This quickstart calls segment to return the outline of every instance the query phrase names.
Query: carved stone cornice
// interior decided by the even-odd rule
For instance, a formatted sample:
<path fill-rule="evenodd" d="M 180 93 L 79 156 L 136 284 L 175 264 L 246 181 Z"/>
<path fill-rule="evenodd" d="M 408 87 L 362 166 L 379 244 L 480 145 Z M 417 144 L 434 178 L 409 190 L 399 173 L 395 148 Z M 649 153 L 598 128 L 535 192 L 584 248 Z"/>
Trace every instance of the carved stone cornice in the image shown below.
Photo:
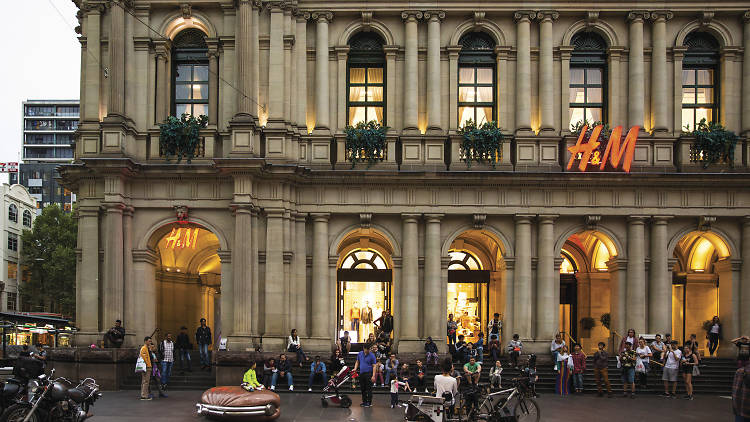
<path fill-rule="evenodd" d="M 544 10 L 542 11 L 537 11 L 536 14 L 536 19 L 543 22 L 543 21 L 547 21 L 549 20 L 554 21 L 558 19 L 559 17 L 559 12 L 552 10 Z"/>
<path fill-rule="evenodd" d="M 650 15 L 649 11 L 639 10 L 637 11 L 633 11 L 629 12 L 627 16 L 627 20 L 630 22 L 634 22 L 643 21 L 649 19 Z"/>
<path fill-rule="evenodd" d="M 671 20 L 674 16 L 673 12 L 672 11 L 664 10 L 658 10 L 656 11 L 651 11 L 650 14 L 650 19 L 655 22 L 662 21 L 666 22 L 667 21 Z"/>
<path fill-rule="evenodd" d="M 422 19 L 424 16 L 423 12 L 419 11 L 409 10 L 411 11 L 402 11 L 401 16 L 403 21 L 417 20 Z"/>
<path fill-rule="evenodd" d="M 533 20 L 537 17 L 537 12 L 529 10 L 520 10 L 522 11 L 518 11 L 514 12 L 513 18 L 515 22 L 524 21 L 524 20 L 529 21 Z"/>
<path fill-rule="evenodd" d="M 333 12 L 329 11 L 315 11 L 311 13 L 311 18 L 319 23 L 322 19 L 330 23 L 332 20 L 334 16 Z"/>
<path fill-rule="evenodd" d="M 446 18 L 445 17 L 446 15 L 445 11 L 436 10 L 433 10 L 429 11 L 425 11 L 423 15 L 425 19 L 430 20 L 436 20 L 441 21 Z"/>

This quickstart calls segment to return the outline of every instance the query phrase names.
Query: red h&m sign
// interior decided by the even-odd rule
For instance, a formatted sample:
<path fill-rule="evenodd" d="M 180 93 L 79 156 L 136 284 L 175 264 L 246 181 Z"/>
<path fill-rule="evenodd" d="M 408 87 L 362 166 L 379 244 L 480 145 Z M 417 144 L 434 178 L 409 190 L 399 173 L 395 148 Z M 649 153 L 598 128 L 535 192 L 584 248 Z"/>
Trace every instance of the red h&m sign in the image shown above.
<path fill-rule="evenodd" d="M 572 168 L 575 161 L 579 159 L 578 170 L 585 173 L 589 164 L 599 166 L 599 170 L 604 170 L 608 160 L 613 169 L 617 169 L 622 159 L 621 169 L 629 173 L 634 155 L 635 147 L 638 137 L 640 126 L 635 126 L 631 127 L 627 134 L 623 143 L 621 144 L 622 126 L 618 126 L 613 129 L 603 154 L 599 149 L 601 142 L 599 142 L 599 136 L 604 128 L 601 124 L 594 127 L 586 143 L 583 143 L 587 133 L 588 126 L 584 125 L 574 146 L 568 148 L 571 154 L 567 167 L 568 171 Z"/>

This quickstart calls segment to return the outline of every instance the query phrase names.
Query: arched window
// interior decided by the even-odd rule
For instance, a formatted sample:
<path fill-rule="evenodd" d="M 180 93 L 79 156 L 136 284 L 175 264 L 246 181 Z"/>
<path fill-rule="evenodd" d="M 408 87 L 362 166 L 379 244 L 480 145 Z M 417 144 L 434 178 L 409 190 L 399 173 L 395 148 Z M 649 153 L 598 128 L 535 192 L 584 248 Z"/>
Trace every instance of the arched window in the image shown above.
<path fill-rule="evenodd" d="M 459 54 L 458 85 L 458 126 L 463 127 L 469 119 L 473 121 L 478 125 L 495 120 L 495 105 L 496 77 L 495 73 L 496 69 L 495 42 L 491 36 L 483 32 L 470 32 L 460 38 L 459 43 L 462 47 Z"/>
<path fill-rule="evenodd" d="M 482 268 L 481 262 L 472 254 L 468 252 L 456 250 L 452 250 L 448 252 L 451 259 L 448 268 L 450 270 L 481 270 Z"/>
<path fill-rule="evenodd" d="M 26 227 L 31 227 L 32 225 L 32 216 L 30 211 L 28 210 L 24 210 L 23 213 L 23 226 Z"/>
<path fill-rule="evenodd" d="M 360 122 L 376 121 L 381 124 L 385 124 L 384 116 L 385 102 L 384 94 L 385 90 L 385 57 L 383 49 L 383 40 L 376 34 L 372 32 L 360 32 L 352 37 L 349 41 L 350 49 L 348 56 L 347 70 L 348 74 L 347 81 L 347 121 L 349 125 L 355 125 Z"/>
<path fill-rule="evenodd" d="M 15 223 L 17 223 L 18 219 L 18 210 L 16 205 L 14 204 L 10 204 L 8 208 L 8 216 L 9 220 Z"/>
<path fill-rule="evenodd" d="M 195 116 L 208 115 L 209 87 L 208 51 L 204 33 L 197 29 L 192 28 L 181 31 L 173 40 L 173 109 L 175 116 L 181 116 L 184 112 Z"/>
<path fill-rule="evenodd" d="M 341 267 L 343 269 L 387 269 L 387 265 L 382 257 L 378 253 L 371 250 L 355 250 L 348 255 L 343 261 Z"/>
<path fill-rule="evenodd" d="M 606 108 L 606 53 L 607 45 L 603 38 L 594 32 L 581 32 L 573 36 L 571 43 L 575 49 L 571 52 L 570 69 L 569 98 L 569 124 L 571 128 L 581 121 L 585 120 L 590 124 L 594 122 L 606 120 Z"/>
<path fill-rule="evenodd" d="M 682 92 L 682 128 L 688 131 L 692 131 L 697 123 L 704 119 L 709 122 L 718 120 L 718 90 L 716 84 L 716 78 L 718 73 L 719 44 L 713 36 L 705 32 L 691 32 L 685 39 L 684 44 L 687 48 L 683 61 Z"/>

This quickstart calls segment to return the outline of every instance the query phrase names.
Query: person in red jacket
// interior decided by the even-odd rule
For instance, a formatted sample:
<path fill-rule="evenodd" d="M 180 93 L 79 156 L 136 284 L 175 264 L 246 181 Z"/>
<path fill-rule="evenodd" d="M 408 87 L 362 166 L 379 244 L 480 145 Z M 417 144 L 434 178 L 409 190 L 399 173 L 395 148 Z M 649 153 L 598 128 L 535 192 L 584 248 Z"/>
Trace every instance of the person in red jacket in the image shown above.
<path fill-rule="evenodd" d="M 573 361 L 573 381 L 576 394 L 577 393 L 583 393 L 583 376 L 585 372 L 586 368 L 586 356 L 583 352 L 580 345 L 576 344 L 574 347 L 574 352 L 571 356 Z"/>

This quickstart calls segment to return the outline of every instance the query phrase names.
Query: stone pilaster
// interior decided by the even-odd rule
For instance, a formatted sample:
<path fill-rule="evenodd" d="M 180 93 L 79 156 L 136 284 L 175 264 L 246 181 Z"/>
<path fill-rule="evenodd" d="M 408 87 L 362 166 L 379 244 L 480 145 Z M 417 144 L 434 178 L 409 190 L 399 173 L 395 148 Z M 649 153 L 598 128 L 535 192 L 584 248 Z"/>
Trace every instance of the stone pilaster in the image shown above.
<path fill-rule="evenodd" d="M 81 251 L 81 263 L 80 268 L 81 272 L 76 290 L 77 303 L 76 312 L 76 322 L 80 332 L 92 336 L 94 340 L 98 338 L 99 324 L 99 292 L 99 206 L 79 206 L 78 213 L 78 244 Z M 88 340 L 77 340 L 78 345 L 85 345 Z"/>
<path fill-rule="evenodd" d="M 536 13 L 532 11 L 519 11 L 514 13 L 514 19 L 516 22 L 517 40 L 516 79 L 516 133 L 520 133 L 528 135 L 531 130 L 531 57 L 530 34 L 530 22 L 536 17 Z"/>
<path fill-rule="evenodd" d="M 219 60 L 218 43 L 214 41 L 210 46 L 208 54 L 209 58 L 209 113 L 208 117 L 209 119 L 208 123 L 213 126 L 218 125 L 218 111 L 219 107 L 218 100 L 218 79 L 219 69 L 218 62 Z"/>
<path fill-rule="evenodd" d="M 269 77 L 268 113 L 268 125 L 283 125 L 284 117 L 285 81 L 284 62 L 285 58 L 284 41 L 284 12 L 282 2 L 269 2 L 270 16 L 269 58 L 268 79 Z"/>
<path fill-rule="evenodd" d="M 445 303 L 442 299 L 442 292 L 448 287 L 442 283 L 441 270 L 441 224 L 442 214 L 428 214 L 425 216 L 426 222 L 425 232 L 424 253 L 425 260 L 423 297 L 424 303 L 424 336 L 431 336 L 437 344 L 442 344 L 445 340 L 445 323 L 443 323 L 445 316 Z"/>
<path fill-rule="evenodd" d="M 424 15 L 428 21 L 427 36 L 427 115 L 428 120 L 427 130 L 440 132 L 442 124 L 442 106 L 441 101 L 442 93 L 440 57 L 440 42 L 441 20 L 445 18 L 445 12 L 441 11 L 427 11 Z"/>
<path fill-rule="evenodd" d="M 155 96 L 156 108 L 156 122 L 161 123 L 165 121 L 169 113 L 169 100 L 170 96 L 169 91 L 170 80 L 169 75 L 169 66 L 171 43 L 167 41 L 155 43 L 156 62 L 157 60 L 157 83 Z M 151 156 L 158 156 L 158 149 L 155 154 Z"/>
<path fill-rule="evenodd" d="M 87 8 L 83 28 L 86 39 L 85 49 L 87 54 L 84 55 L 85 61 L 85 76 L 83 90 L 83 100 L 81 105 L 82 121 L 99 123 L 101 84 L 101 53 L 101 7 L 92 7 Z"/>
<path fill-rule="evenodd" d="M 671 271 L 668 261 L 667 249 L 668 245 L 667 231 L 668 220 L 672 217 L 662 216 L 653 216 L 651 224 L 649 282 L 648 317 L 648 333 L 663 333 L 671 331 L 672 292 Z"/>
<path fill-rule="evenodd" d="M 123 274 L 123 261 L 124 257 L 123 246 L 123 216 L 124 204 L 118 203 L 104 203 L 105 220 L 106 228 L 104 232 L 104 280 L 102 292 L 102 329 L 113 325 L 115 320 L 123 318 L 124 299 L 122 294 L 124 285 Z"/>
<path fill-rule="evenodd" d="M 123 326 L 132 325 L 134 328 L 136 319 L 134 315 L 139 297 L 135 289 L 133 273 L 133 241 L 133 226 L 132 224 L 133 220 L 134 208 L 130 206 L 125 206 L 123 210 L 122 234 L 123 238 L 123 300 L 124 307 L 123 314 Z"/>
<path fill-rule="evenodd" d="M 558 318 L 558 312 L 550 312 L 551 308 L 556 310 L 559 303 L 555 303 L 556 291 L 559 291 L 559 273 L 555 273 L 555 255 L 554 222 L 557 217 L 556 215 L 539 215 L 538 220 L 538 230 L 537 253 L 538 257 L 536 293 L 536 340 L 545 340 L 553 338 L 558 326 L 557 322 Z"/>
<path fill-rule="evenodd" d="M 741 255 L 742 263 L 742 282 L 740 288 L 741 295 L 739 308 L 741 313 L 740 317 L 741 325 L 739 330 L 742 334 L 750 332 L 750 216 L 746 216 L 742 221 Z"/>
<path fill-rule="evenodd" d="M 515 268 L 513 294 L 514 299 L 513 308 L 514 333 L 507 333 L 511 335 L 517 333 L 521 339 L 531 339 L 532 323 L 532 269 L 531 256 L 532 252 L 531 231 L 531 220 L 532 216 L 526 215 L 515 215 L 515 243 L 516 247 L 515 262 Z"/>
<path fill-rule="evenodd" d="M 308 336 L 310 332 L 308 327 L 307 312 L 307 303 L 308 299 L 307 292 L 307 261 L 306 238 L 306 214 L 297 212 L 294 216 L 295 244 L 293 269 L 294 278 L 293 293 L 295 298 L 293 306 L 296 312 L 296 316 L 293 327 L 296 327 L 300 336 Z"/>
<path fill-rule="evenodd" d="M 540 22 L 539 59 L 539 100 L 540 132 L 545 132 L 549 133 L 554 132 L 554 90 L 553 77 L 554 73 L 553 58 L 553 21 L 559 17 L 559 13 L 555 11 L 543 11 L 537 13 L 537 18 Z"/>
<path fill-rule="evenodd" d="M 330 338 L 330 333 L 328 329 L 331 321 L 332 313 L 330 299 L 328 294 L 330 284 L 328 266 L 328 225 L 330 214 L 310 214 L 313 221 L 313 248 L 312 277 L 312 293 L 316 296 L 312 303 L 312 336 L 316 337 L 320 339 Z"/>
<path fill-rule="evenodd" d="M 404 75 L 404 115 L 403 130 L 414 132 L 418 131 L 418 41 L 418 20 L 423 18 L 422 12 L 416 11 L 405 11 L 401 13 L 405 26 L 405 52 Z"/>
<path fill-rule="evenodd" d="M 287 309 L 285 308 L 284 273 L 284 263 L 283 259 L 284 239 L 283 227 L 284 209 L 271 209 L 265 208 L 265 212 L 267 217 L 266 224 L 267 233 L 266 238 L 265 290 L 265 329 L 263 334 L 264 344 L 269 343 L 275 348 L 283 348 L 287 334 L 285 331 L 285 323 L 288 319 Z"/>
<path fill-rule="evenodd" d="M 667 78 L 666 31 L 666 22 L 673 17 L 672 11 L 656 11 L 649 14 L 653 22 L 652 32 L 651 79 L 651 96 L 652 132 L 656 134 L 668 132 L 667 119 L 667 101 L 669 97 L 668 93 Z"/>
<path fill-rule="evenodd" d="M 124 7 L 128 7 L 124 2 L 118 1 L 110 5 L 110 28 L 108 38 L 109 64 L 108 68 L 109 90 L 109 95 L 107 109 L 107 116 L 124 117 L 125 113 L 125 12 Z"/>
<path fill-rule="evenodd" d="M 645 255 L 645 217 L 641 216 L 629 216 L 628 221 L 627 242 L 628 262 L 627 266 L 626 309 L 625 314 L 627 329 L 634 328 L 638 334 L 646 331 L 646 318 L 647 314 L 646 305 Z"/>
<path fill-rule="evenodd" d="M 257 109 L 255 105 L 257 97 L 253 97 L 255 92 L 253 79 L 254 73 L 253 69 L 255 65 L 253 60 L 252 29 L 255 23 L 253 18 L 255 13 L 253 9 L 251 0 L 238 0 L 237 5 L 238 9 L 236 17 L 237 33 L 235 43 L 237 66 L 237 77 L 239 92 L 237 95 L 237 114 L 245 119 L 257 115 Z"/>
<path fill-rule="evenodd" d="M 333 12 L 313 12 L 312 17 L 316 22 L 316 73 L 315 78 L 316 82 L 315 111 L 316 118 L 315 129 L 330 130 L 329 70 L 329 36 L 328 25 L 333 17 Z"/>
<path fill-rule="evenodd" d="M 743 46 L 744 50 L 742 74 L 742 133 L 746 136 L 750 136 L 750 11 L 746 11 L 743 16 Z"/>
<path fill-rule="evenodd" d="M 253 291 L 252 266 L 252 240 L 253 220 L 252 216 L 253 208 L 251 204 L 238 204 L 233 207 L 234 215 L 234 243 L 232 248 L 230 260 L 238 271 L 233 271 L 232 292 L 225 292 L 232 295 L 233 301 L 233 322 L 230 341 L 230 346 L 242 350 L 250 345 L 250 336 L 252 332 L 253 303 L 252 299 Z"/>
<path fill-rule="evenodd" d="M 403 225 L 402 236 L 403 252 L 401 285 L 399 295 L 401 327 L 399 351 L 403 352 L 401 344 L 411 342 L 418 340 L 419 318 L 419 284 L 418 243 L 418 228 L 419 214 L 402 214 L 402 221 Z"/>
<path fill-rule="evenodd" d="M 629 48 L 628 71 L 628 126 L 644 126 L 644 108 L 645 100 L 644 85 L 645 81 L 644 62 L 644 45 L 643 28 L 644 20 L 649 18 L 649 13 L 645 11 L 633 11 L 628 14 L 629 28 Z"/>

